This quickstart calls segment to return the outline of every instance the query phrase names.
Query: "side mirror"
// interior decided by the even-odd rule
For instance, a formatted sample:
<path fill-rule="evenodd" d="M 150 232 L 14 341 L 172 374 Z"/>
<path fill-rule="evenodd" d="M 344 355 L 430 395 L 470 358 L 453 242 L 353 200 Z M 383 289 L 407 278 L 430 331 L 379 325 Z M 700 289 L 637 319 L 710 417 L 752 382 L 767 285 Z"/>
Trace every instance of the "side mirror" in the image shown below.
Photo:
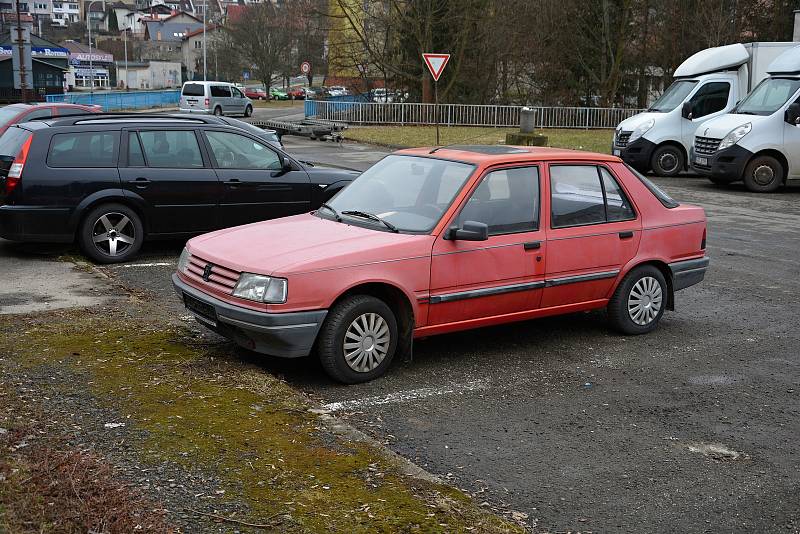
<path fill-rule="evenodd" d="M 693 111 L 693 107 L 692 103 L 687 101 L 688 102 L 684 102 L 682 108 L 681 112 L 681 116 L 686 119 L 690 120 L 692 119 Z"/>
<path fill-rule="evenodd" d="M 793 103 L 789 105 L 785 113 L 785 122 L 794 125 L 800 124 L 800 103 Z"/>
<path fill-rule="evenodd" d="M 462 228 L 452 227 L 448 229 L 445 239 L 452 240 L 477 241 L 484 241 L 488 239 L 488 225 L 484 223 L 473 221 L 464 221 Z"/>
<path fill-rule="evenodd" d="M 292 171 L 293 170 L 293 166 L 291 162 L 291 161 L 286 158 L 281 158 L 281 169 L 283 173 L 287 173 Z"/>

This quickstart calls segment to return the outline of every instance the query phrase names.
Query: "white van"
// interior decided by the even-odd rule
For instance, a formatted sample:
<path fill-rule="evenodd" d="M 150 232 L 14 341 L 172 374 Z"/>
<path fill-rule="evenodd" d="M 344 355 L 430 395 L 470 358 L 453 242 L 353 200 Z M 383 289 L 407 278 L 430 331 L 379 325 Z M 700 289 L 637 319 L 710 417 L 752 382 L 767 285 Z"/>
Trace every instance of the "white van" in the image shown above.
<path fill-rule="evenodd" d="M 242 115 L 249 118 L 253 112 L 252 101 L 244 95 L 242 91 L 233 84 L 226 82 L 194 81 L 188 81 L 183 84 L 180 101 L 180 113 L 201 113 L 219 115 Z"/>
<path fill-rule="evenodd" d="M 742 180 L 748 189 L 755 192 L 772 192 L 787 183 L 800 184 L 800 46 L 796 46 L 775 59 L 766 70 L 770 74 L 741 102 L 729 113 L 703 123 L 697 130 L 692 151 L 691 165 L 694 171 L 708 177 L 713 183 L 724 184 Z"/>

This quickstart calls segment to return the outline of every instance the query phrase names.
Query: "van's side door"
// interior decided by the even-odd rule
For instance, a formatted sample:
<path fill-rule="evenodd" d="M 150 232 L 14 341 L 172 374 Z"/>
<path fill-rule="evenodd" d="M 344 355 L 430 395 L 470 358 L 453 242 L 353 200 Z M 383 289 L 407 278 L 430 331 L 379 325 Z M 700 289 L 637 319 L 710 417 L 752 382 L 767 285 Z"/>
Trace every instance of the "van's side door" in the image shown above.
<path fill-rule="evenodd" d="M 232 113 L 231 104 L 231 95 L 230 86 L 219 84 L 211 84 L 209 88 L 211 96 L 211 104 L 210 108 L 213 113 L 215 108 L 219 106 L 224 114 Z"/>
<path fill-rule="evenodd" d="M 220 219 L 223 226 L 227 227 L 302 213 L 311 210 L 311 189 L 310 178 L 306 172 L 289 161 L 292 166 L 291 170 L 282 168 L 281 156 L 269 145 L 243 133 L 208 129 L 203 132 L 218 177 L 223 189 L 220 204 Z"/>
<path fill-rule="evenodd" d="M 236 87 L 231 86 L 232 96 L 231 100 L 233 112 L 239 114 L 244 114 L 246 103 L 246 99 L 243 93 Z"/>
<path fill-rule="evenodd" d="M 220 194 L 220 184 L 195 130 L 188 128 L 149 128 L 125 130 L 122 141 L 120 176 L 125 194 L 135 198 L 145 206 L 145 227 L 149 235 L 175 235 L 196 233 L 216 229 L 218 225 L 218 206 Z"/>

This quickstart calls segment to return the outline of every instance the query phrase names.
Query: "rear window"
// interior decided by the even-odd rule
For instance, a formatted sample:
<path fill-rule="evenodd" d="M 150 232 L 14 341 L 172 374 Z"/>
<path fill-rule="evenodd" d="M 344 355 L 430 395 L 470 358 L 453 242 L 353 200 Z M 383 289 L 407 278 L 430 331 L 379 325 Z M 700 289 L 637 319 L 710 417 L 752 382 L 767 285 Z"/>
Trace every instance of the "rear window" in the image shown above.
<path fill-rule="evenodd" d="M 23 145 L 32 134 L 30 131 L 17 127 L 10 127 L 0 138 L 0 157 L 5 158 L 15 158 L 20 151 Z"/>
<path fill-rule="evenodd" d="M 116 167 L 116 151 L 118 139 L 118 132 L 83 132 L 75 133 L 56 134 L 52 138 L 46 164 L 50 167 L 65 167 L 69 168 L 80 167 L 100 168 L 105 167 Z"/>
<path fill-rule="evenodd" d="M 669 196 L 668 194 L 661 189 L 654 183 L 633 168 L 626 164 L 625 165 L 629 171 L 637 177 L 645 186 L 659 201 L 664 207 L 671 209 L 679 206 L 680 204 Z"/>
<path fill-rule="evenodd" d="M 183 86 L 182 96 L 205 96 L 204 85 L 199 84 L 188 83 Z"/>
<path fill-rule="evenodd" d="M 211 87 L 211 97 L 231 97 L 231 92 L 229 86 L 213 85 Z"/>

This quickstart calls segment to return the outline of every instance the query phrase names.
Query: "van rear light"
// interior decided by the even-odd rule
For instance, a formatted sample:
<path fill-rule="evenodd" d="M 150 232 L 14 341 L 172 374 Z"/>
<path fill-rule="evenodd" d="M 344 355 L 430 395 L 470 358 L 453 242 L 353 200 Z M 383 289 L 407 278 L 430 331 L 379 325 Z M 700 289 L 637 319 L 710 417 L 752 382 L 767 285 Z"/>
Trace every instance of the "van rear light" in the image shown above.
<path fill-rule="evenodd" d="M 23 144 L 18 154 L 15 158 L 9 169 L 6 181 L 5 194 L 8 195 L 17 187 L 21 180 L 25 162 L 26 162 L 32 140 L 32 135 L 29 135 L 25 142 Z"/>
<path fill-rule="evenodd" d="M 205 106 L 206 108 L 209 107 L 210 103 L 210 99 L 209 98 L 205 98 Z"/>

